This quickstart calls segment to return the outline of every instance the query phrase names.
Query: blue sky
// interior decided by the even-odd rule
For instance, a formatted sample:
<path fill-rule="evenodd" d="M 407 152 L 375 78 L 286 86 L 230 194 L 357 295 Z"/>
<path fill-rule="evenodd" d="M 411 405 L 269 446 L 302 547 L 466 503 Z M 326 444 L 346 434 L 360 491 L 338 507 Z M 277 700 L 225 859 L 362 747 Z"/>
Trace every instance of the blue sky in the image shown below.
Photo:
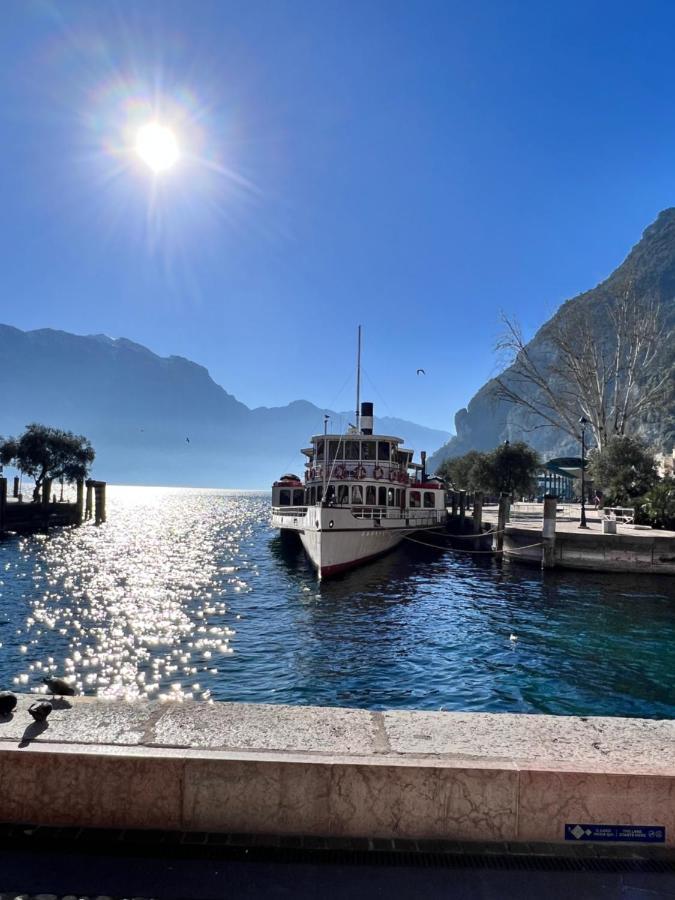
<path fill-rule="evenodd" d="M 675 186 L 675 7 L 668 3 L 523 2 L 374 2 L 370 0 L 140 2 L 3 0 L 0 39 L 3 69 L 0 91 L 2 289 L 0 320 L 21 328 L 52 327 L 133 338 L 159 353 L 184 355 L 206 365 L 215 379 L 247 405 L 280 405 L 300 397 L 331 408 L 352 406 L 355 325 L 364 325 L 364 392 L 382 412 L 449 429 L 455 413 L 494 371 L 500 308 L 517 315 L 531 334 L 566 298 L 594 285 L 614 268 L 661 209 L 672 205 Z M 132 151 L 134 129 L 153 118 L 172 124 L 184 155 L 172 171 L 154 177 Z"/>

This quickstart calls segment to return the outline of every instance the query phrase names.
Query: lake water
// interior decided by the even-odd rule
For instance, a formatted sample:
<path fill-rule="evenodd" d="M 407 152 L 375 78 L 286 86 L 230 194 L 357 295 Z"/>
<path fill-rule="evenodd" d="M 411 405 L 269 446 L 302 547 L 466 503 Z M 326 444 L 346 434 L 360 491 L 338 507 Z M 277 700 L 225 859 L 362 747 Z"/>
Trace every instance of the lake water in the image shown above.
<path fill-rule="evenodd" d="M 186 698 L 365 707 L 675 717 L 675 578 L 546 572 L 481 557 L 427 551 L 408 542 L 378 561 L 319 585 L 301 550 L 289 549 L 269 526 L 270 499 L 268 495 L 191 489 L 109 487 L 107 523 L 0 542 L 0 687 L 37 691 L 46 672 L 74 674 L 83 693 L 117 697 Z"/>

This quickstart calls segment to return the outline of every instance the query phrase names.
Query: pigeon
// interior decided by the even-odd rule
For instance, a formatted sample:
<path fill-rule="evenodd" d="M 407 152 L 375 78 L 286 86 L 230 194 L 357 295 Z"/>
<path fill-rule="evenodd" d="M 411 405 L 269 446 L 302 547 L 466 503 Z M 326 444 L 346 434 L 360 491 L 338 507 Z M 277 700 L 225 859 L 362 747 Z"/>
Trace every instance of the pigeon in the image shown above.
<path fill-rule="evenodd" d="M 7 716 L 13 711 L 17 704 L 17 698 L 11 691 L 2 691 L 0 694 L 0 715 Z"/>
<path fill-rule="evenodd" d="M 36 722 L 44 722 L 52 711 L 53 707 L 51 703 L 47 701 L 34 702 L 29 708 L 28 711 Z"/>
<path fill-rule="evenodd" d="M 74 696 L 76 692 L 73 686 L 66 681 L 65 679 L 56 677 L 45 677 L 41 680 L 46 684 L 49 691 L 53 696 L 57 695 L 62 696 Z"/>
<path fill-rule="evenodd" d="M 417 370 L 417 375 L 424 374 L 422 375 L 426 375 L 425 369 L 419 368 Z"/>

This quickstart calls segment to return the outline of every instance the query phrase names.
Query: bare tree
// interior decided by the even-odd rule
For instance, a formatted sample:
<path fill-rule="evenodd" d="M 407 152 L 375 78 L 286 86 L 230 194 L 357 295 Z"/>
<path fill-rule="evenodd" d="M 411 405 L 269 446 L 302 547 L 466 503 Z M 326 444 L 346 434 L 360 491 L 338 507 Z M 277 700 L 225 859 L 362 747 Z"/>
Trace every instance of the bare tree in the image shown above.
<path fill-rule="evenodd" d="M 648 370 L 657 357 L 665 329 L 658 302 L 650 298 L 637 299 L 631 283 L 616 298 L 605 301 L 602 308 L 578 301 L 565 310 L 543 335 L 543 347 L 526 343 L 518 322 L 502 314 L 505 330 L 497 345 L 497 349 L 508 354 L 512 360 L 510 369 L 496 379 L 496 397 L 528 411 L 535 427 L 554 426 L 572 436 L 578 437 L 580 416 L 586 417 L 599 450 L 614 436 L 624 435 L 640 415 L 662 399 L 669 376 L 668 370 L 651 379 Z"/>

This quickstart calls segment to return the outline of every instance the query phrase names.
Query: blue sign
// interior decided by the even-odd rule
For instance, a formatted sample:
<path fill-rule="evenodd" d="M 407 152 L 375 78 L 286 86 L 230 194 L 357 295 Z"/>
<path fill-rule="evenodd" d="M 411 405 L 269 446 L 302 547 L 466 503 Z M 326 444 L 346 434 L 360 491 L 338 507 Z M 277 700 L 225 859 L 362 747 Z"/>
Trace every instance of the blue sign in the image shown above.
<path fill-rule="evenodd" d="M 620 842 L 665 843 L 666 827 L 653 825 L 648 826 L 640 825 L 606 825 L 573 823 L 565 825 L 565 840 L 574 841 L 599 841 Z"/>

